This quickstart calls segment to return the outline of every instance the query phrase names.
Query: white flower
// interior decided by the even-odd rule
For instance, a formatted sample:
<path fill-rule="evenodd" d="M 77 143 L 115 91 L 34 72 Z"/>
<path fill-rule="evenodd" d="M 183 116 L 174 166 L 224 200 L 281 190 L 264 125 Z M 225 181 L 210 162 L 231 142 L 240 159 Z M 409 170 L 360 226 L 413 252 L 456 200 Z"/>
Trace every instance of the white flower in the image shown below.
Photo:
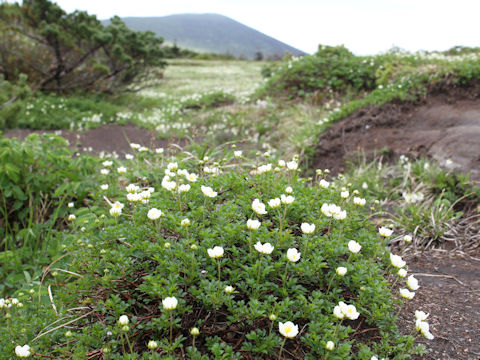
<path fill-rule="evenodd" d="M 181 220 L 181 225 L 182 227 L 186 227 L 190 226 L 191 223 L 189 219 L 187 218 Z"/>
<path fill-rule="evenodd" d="M 282 194 L 280 198 L 280 199 L 283 204 L 288 204 L 286 205 L 293 203 L 295 198 L 293 196 L 289 195 L 285 196 L 287 195 Z"/>
<path fill-rule="evenodd" d="M 131 154 L 126 154 L 125 157 L 127 160 L 131 160 L 135 157 Z"/>
<path fill-rule="evenodd" d="M 298 166 L 298 163 L 295 161 L 291 161 L 286 163 L 287 169 L 293 171 L 297 170 Z"/>
<path fill-rule="evenodd" d="M 364 206 L 366 203 L 366 199 L 358 197 L 354 197 L 353 202 L 356 205 L 360 206 Z"/>
<path fill-rule="evenodd" d="M 223 248 L 219 246 L 214 246 L 216 247 L 207 249 L 208 254 L 210 258 L 219 258 L 223 256 L 224 254 L 224 250 Z"/>
<path fill-rule="evenodd" d="M 196 327 L 194 327 L 190 329 L 190 334 L 193 336 L 198 336 L 200 333 L 199 329 Z"/>
<path fill-rule="evenodd" d="M 148 211 L 147 216 L 150 220 L 155 220 L 159 218 L 163 215 L 163 212 L 161 210 L 154 208 L 153 208 Z"/>
<path fill-rule="evenodd" d="M 279 322 L 279 330 L 280 334 L 287 338 L 294 338 L 298 333 L 298 326 L 293 323 L 289 321 L 285 323 Z"/>
<path fill-rule="evenodd" d="M 339 276 L 344 276 L 347 272 L 347 268 L 345 267 L 337 267 L 336 272 Z"/>
<path fill-rule="evenodd" d="M 15 350 L 15 354 L 19 357 L 29 357 L 31 354 L 30 346 L 29 345 L 25 345 L 23 346 L 16 346 Z"/>
<path fill-rule="evenodd" d="M 326 349 L 330 351 L 332 351 L 334 349 L 335 345 L 333 341 L 328 341 L 325 346 Z"/>
<path fill-rule="evenodd" d="M 261 244 L 260 242 L 257 242 L 254 246 L 255 249 L 259 252 L 263 254 L 271 254 L 274 249 L 274 245 L 273 247 L 270 243 Z"/>
<path fill-rule="evenodd" d="M 176 176 L 175 172 L 170 171 L 169 169 L 165 169 L 164 172 L 165 175 L 170 177 L 174 177 Z"/>
<path fill-rule="evenodd" d="M 213 190 L 211 187 L 203 186 L 202 184 L 201 189 L 202 193 L 206 196 L 212 198 L 216 197 L 218 193 L 214 191 Z"/>
<path fill-rule="evenodd" d="M 110 210 L 110 214 L 115 217 L 116 217 L 122 214 L 122 210 L 124 206 L 123 204 L 117 201 L 112 206 Z"/>
<path fill-rule="evenodd" d="M 410 275 L 407 280 L 407 286 L 413 291 L 414 291 L 418 290 L 420 286 L 418 284 L 418 280 L 413 276 L 415 275 Z"/>
<path fill-rule="evenodd" d="M 352 320 L 356 320 L 359 316 L 360 315 L 355 306 L 353 305 L 347 305 L 347 307 L 345 311 L 345 315 L 348 319 Z"/>
<path fill-rule="evenodd" d="M 120 317 L 118 321 L 119 325 L 124 326 L 124 325 L 128 325 L 129 323 L 129 319 L 127 315 L 124 315 L 120 316 Z"/>
<path fill-rule="evenodd" d="M 155 150 L 156 154 L 163 154 L 164 152 L 164 148 L 156 148 Z"/>
<path fill-rule="evenodd" d="M 117 170 L 118 173 L 120 174 L 124 174 L 128 171 L 127 170 L 126 168 L 122 166 L 123 167 L 119 167 Z"/>
<path fill-rule="evenodd" d="M 176 185 L 177 185 L 175 181 L 171 181 L 170 178 L 171 177 L 165 176 L 162 180 L 161 186 L 165 189 L 169 191 L 173 191 L 176 187 Z"/>
<path fill-rule="evenodd" d="M 70 214 L 68 217 L 68 221 L 74 221 L 76 220 L 76 216 L 74 214 Z"/>
<path fill-rule="evenodd" d="M 261 222 L 257 220 L 248 219 L 247 222 L 247 228 L 250 230 L 258 230 L 261 224 Z"/>
<path fill-rule="evenodd" d="M 267 165 L 262 165 L 257 168 L 257 174 L 261 174 L 266 173 L 272 170 L 272 164 L 265 164 Z"/>
<path fill-rule="evenodd" d="M 433 340 L 434 338 L 433 333 L 432 335 L 429 329 L 429 325 L 427 322 L 420 320 L 416 320 L 416 327 L 417 331 L 421 332 L 422 335 L 426 338 L 430 340 Z"/>
<path fill-rule="evenodd" d="M 140 147 L 140 145 L 136 143 L 130 143 L 131 148 L 134 149 L 139 149 Z"/>
<path fill-rule="evenodd" d="M 403 278 L 406 277 L 407 273 L 407 270 L 402 268 L 400 269 L 399 269 L 397 273 L 399 277 Z"/>
<path fill-rule="evenodd" d="M 413 299 L 414 295 L 415 297 L 415 292 L 411 292 L 407 289 L 400 289 L 399 291 L 401 296 L 409 300 Z"/>
<path fill-rule="evenodd" d="M 415 311 L 415 316 L 416 320 L 424 321 L 428 318 L 429 314 L 424 313 L 426 312 L 421 311 L 417 311 L 419 310 Z"/>
<path fill-rule="evenodd" d="M 364 189 L 368 189 L 368 184 L 365 182 L 363 182 L 362 187 Z"/>
<path fill-rule="evenodd" d="M 234 287 L 229 285 L 227 286 L 226 286 L 224 290 L 226 292 L 224 293 L 230 294 L 234 292 Z"/>
<path fill-rule="evenodd" d="M 102 175 L 108 175 L 110 172 L 110 170 L 106 169 L 101 169 L 100 172 Z"/>
<path fill-rule="evenodd" d="M 361 250 L 362 246 L 360 244 L 353 240 L 350 240 L 348 244 L 348 248 L 351 253 L 357 253 Z"/>
<path fill-rule="evenodd" d="M 280 167 L 284 167 L 286 166 L 286 162 L 283 160 L 279 160 L 278 162 L 278 166 Z"/>
<path fill-rule="evenodd" d="M 178 168 L 178 163 L 176 162 L 171 162 L 173 163 L 169 163 L 167 166 L 168 170 L 172 171 L 176 171 Z"/>
<path fill-rule="evenodd" d="M 379 232 L 380 236 L 387 237 L 391 236 L 393 232 L 394 231 L 386 227 L 380 227 Z"/>
<path fill-rule="evenodd" d="M 304 234 L 312 234 L 315 230 L 315 224 L 302 223 L 301 225 L 301 229 Z"/>
<path fill-rule="evenodd" d="M 234 151 L 234 157 L 237 158 L 241 157 L 242 156 L 242 152 L 241 150 L 238 150 Z"/>
<path fill-rule="evenodd" d="M 178 189 L 180 193 L 188 192 L 190 189 L 191 188 L 189 184 L 184 184 L 180 185 Z"/>
<path fill-rule="evenodd" d="M 137 202 L 141 201 L 141 195 L 137 193 L 128 193 L 127 196 L 127 200 L 131 201 L 132 202 Z"/>
<path fill-rule="evenodd" d="M 163 309 L 164 308 L 166 310 L 175 310 L 178 304 L 178 300 L 174 297 L 168 297 L 162 300 Z"/>
<path fill-rule="evenodd" d="M 69 202 L 67 206 L 70 208 L 73 208 L 74 207 L 74 203 L 73 202 Z"/>
<path fill-rule="evenodd" d="M 340 220 L 342 216 L 343 218 L 343 214 L 342 211 L 340 207 L 334 204 L 330 204 L 324 203 L 321 208 L 322 213 L 326 216 L 329 217 L 330 217 L 337 215 Z M 345 213 L 345 218 L 346 216 L 346 211 Z"/>
<path fill-rule="evenodd" d="M 319 186 L 324 189 L 327 189 L 329 187 L 330 183 L 327 181 L 323 179 L 321 179 L 319 183 Z"/>
<path fill-rule="evenodd" d="M 346 219 L 346 210 L 343 210 L 338 213 L 334 213 L 333 215 L 334 219 L 339 220 L 341 221 Z"/>
<path fill-rule="evenodd" d="M 273 199 L 272 199 L 268 201 L 268 205 L 272 208 L 276 208 L 280 206 L 281 203 L 279 198 L 275 198 Z"/>
<path fill-rule="evenodd" d="M 186 177 L 187 180 L 191 182 L 196 182 L 198 178 L 198 177 L 199 176 L 194 173 L 189 173 Z"/>
<path fill-rule="evenodd" d="M 300 257 L 301 257 L 301 253 L 295 248 L 291 248 L 287 250 L 287 259 L 292 262 L 296 262 L 299 261 Z"/>
<path fill-rule="evenodd" d="M 100 186 L 101 190 L 108 190 L 109 186 L 108 184 L 103 184 Z"/>
<path fill-rule="evenodd" d="M 178 169 L 177 174 L 182 176 L 187 177 L 188 175 L 188 170 L 184 169 Z"/>
<path fill-rule="evenodd" d="M 412 236 L 410 235 L 405 235 L 403 238 L 403 240 L 407 243 L 413 242 L 412 241 Z"/>
<path fill-rule="evenodd" d="M 345 315 L 341 309 L 341 307 L 342 306 L 338 305 L 334 307 L 333 313 L 335 317 L 339 319 L 343 319 L 345 316 Z"/>
<path fill-rule="evenodd" d="M 101 164 L 105 167 L 111 167 L 113 163 L 112 161 L 105 161 Z"/>
<path fill-rule="evenodd" d="M 343 191 L 341 191 L 340 196 L 345 199 L 348 198 L 349 194 L 349 191 L 347 190 Z"/>
<path fill-rule="evenodd" d="M 129 193 L 135 193 L 139 190 L 139 186 L 138 186 L 134 184 L 130 184 L 126 187 L 126 191 Z"/>
<path fill-rule="evenodd" d="M 286 194 L 290 194 L 293 193 L 293 190 L 291 186 L 287 186 L 289 187 L 285 188 L 285 192 Z"/>
<path fill-rule="evenodd" d="M 148 349 L 153 350 L 157 348 L 158 347 L 158 343 L 156 341 L 152 340 L 150 340 L 147 345 Z"/>
<path fill-rule="evenodd" d="M 401 257 L 401 256 L 390 253 L 390 260 L 392 265 L 397 268 L 403 268 L 406 264 L 406 263 Z"/>
<path fill-rule="evenodd" d="M 260 215 L 268 214 L 267 213 L 267 211 L 265 209 L 265 204 L 262 203 L 258 200 L 260 199 L 254 199 L 251 206 L 254 212 Z"/>
<path fill-rule="evenodd" d="M 139 148 L 138 151 L 140 152 L 144 152 L 150 150 L 146 147 L 143 146 Z"/>

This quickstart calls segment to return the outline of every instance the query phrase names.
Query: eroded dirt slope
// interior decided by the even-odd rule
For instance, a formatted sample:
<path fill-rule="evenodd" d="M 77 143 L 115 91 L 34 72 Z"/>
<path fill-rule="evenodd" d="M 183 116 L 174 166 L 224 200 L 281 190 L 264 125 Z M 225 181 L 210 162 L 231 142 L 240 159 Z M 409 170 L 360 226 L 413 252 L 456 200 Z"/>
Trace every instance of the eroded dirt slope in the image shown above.
<path fill-rule="evenodd" d="M 336 172 L 342 172 L 345 168 L 345 159 L 361 150 L 368 154 L 381 149 L 387 149 L 396 155 L 407 154 L 413 157 L 424 155 L 443 163 L 448 159 L 453 162 L 451 166 L 465 172 L 470 172 L 472 180 L 480 181 L 480 83 L 466 87 L 444 84 L 430 90 L 426 100 L 419 102 L 392 102 L 379 107 L 371 107 L 363 109 L 336 123 L 319 137 L 314 159 L 315 168 L 328 168 Z"/>

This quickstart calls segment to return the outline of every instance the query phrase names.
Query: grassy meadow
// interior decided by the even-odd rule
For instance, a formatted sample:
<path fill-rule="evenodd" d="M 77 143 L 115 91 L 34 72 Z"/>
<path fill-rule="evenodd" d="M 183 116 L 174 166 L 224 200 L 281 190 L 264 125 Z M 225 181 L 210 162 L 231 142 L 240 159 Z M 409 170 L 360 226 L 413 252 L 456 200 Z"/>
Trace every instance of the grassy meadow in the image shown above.
<path fill-rule="evenodd" d="M 344 174 L 332 175 L 328 169 L 311 169 L 310 160 L 317 136 L 335 121 L 364 106 L 421 97 L 429 85 L 440 81 L 467 82 L 480 77 L 476 54 L 431 56 L 394 53 L 360 59 L 342 49 L 325 48 L 319 57 L 291 58 L 278 63 L 171 59 L 162 76 L 144 84 L 151 86 L 114 97 L 40 94 L 26 96 L 5 114 L 3 128 L 70 129 L 79 131 L 109 123 L 132 123 L 158 132 L 158 137 L 190 140 L 185 147 L 149 149 L 132 139 L 129 156 L 100 158 L 85 154 L 75 156 L 65 140 L 54 135 L 32 135 L 22 142 L 4 137 L 0 140 L 0 240 L 0 346 L 4 358 L 121 359 L 407 359 L 426 350 L 416 342 L 418 337 L 435 338 L 428 324 L 428 307 L 411 314 L 409 329 L 399 329 L 395 323 L 399 310 L 422 289 L 402 258 L 409 250 L 440 241 L 449 223 L 463 215 L 455 206 L 464 196 L 476 196 L 465 176 L 454 174 L 427 159 L 400 158 L 397 162 L 361 161 Z"/>

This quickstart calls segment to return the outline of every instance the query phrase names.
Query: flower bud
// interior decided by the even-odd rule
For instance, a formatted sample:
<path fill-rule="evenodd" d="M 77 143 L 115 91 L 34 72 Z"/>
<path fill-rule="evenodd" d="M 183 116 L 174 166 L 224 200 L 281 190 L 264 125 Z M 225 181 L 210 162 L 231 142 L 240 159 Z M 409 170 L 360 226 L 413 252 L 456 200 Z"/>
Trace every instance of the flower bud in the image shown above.
<path fill-rule="evenodd" d="M 194 327 L 190 329 L 190 332 L 192 336 L 198 336 L 200 333 L 199 329 L 196 327 Z"/>

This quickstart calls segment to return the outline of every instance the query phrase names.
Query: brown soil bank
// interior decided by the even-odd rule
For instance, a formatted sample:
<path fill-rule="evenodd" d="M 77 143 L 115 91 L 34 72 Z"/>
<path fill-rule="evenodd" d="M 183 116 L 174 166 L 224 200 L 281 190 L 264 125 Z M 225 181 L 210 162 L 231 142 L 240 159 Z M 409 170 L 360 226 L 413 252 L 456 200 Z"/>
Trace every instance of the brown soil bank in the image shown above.
<path fill-rule="evenodd" d="M 413 157 L 427 156 L 444 164 L 448 158 L 453 162 L 451 166 L 471 175 L 472 180 L 480 181 L 480 80 L 467 86 L 447 84 L 438 84 L 429 90 L 425 99 L 417 102 L 406 102 L 394 101 L 379 107 L 370 107 L 362 109 L 344 119 L 337 122 L 319 136 L 313 161 L 315 168 L 328 168 L 337 173 L 345 170 L 345 159 L 363 150 L 368 154 L 376 150 L 387 149 L 395 155 L 408 154 Z"/>

